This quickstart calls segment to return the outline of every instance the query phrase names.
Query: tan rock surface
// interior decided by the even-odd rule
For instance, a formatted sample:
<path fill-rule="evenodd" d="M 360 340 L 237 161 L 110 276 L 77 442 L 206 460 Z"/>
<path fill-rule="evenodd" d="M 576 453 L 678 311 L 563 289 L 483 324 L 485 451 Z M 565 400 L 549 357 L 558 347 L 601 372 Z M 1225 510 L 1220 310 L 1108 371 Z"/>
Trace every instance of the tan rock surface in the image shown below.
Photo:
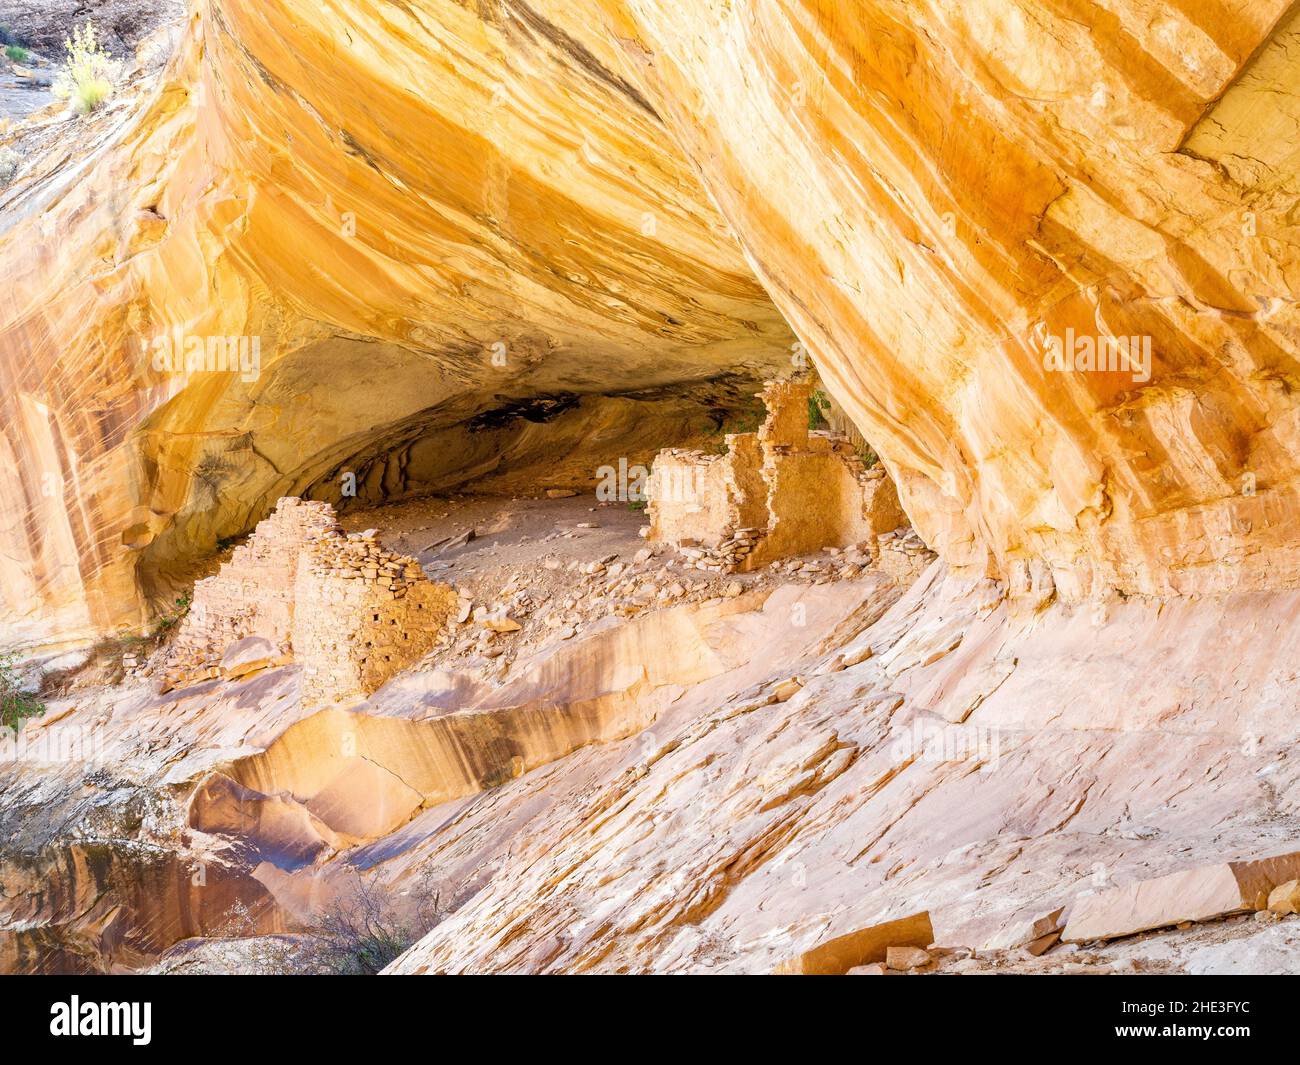
<path fill-rule="evenodd" d="M 21 186 L 9 195 L 4 269 L 12 289 L 0 330 L 19 357 L 4 367 L 6 615 L 26 640 L 65 638 L 138 618 L 139 602 L 217 537 L 245 530 L 270 497 L 315 486 L 330 493 L 347 466 L 371 487 L 408 469 L 432 486 L 456 474 L 430 451 L 459 454 L 459 469 L 489 469 L 508 439 L 466 432 L 511 420 L 516 406 L 486 410 L 492 392 L 556 411 L 580 396 L 633 383 L 643 391 L 715 376 L 737 365 L 787 365 L 791 340 L 706 201 L 715 200 L 842 407 L 881 452 L 922 535 L 953 564 L 1004 575 L 1021 560 L 1044 559 L 1061 594 L 1075 600 L 1109 588 L 1158 594 L 1291 586 L 1297 581 L 1292 414 L 1286 388 L 1294 299 L 1285 239 L 1294 162 L 1273 131 L 1295 89 L 1287 48 L 1297 31 L 1280 0 L 1229 13 L 1216 7 L 1168 14 L 1157 26 L 1129 0 L 1093 25 L 1024 3 L 816 6 L 804 22 L 773 2 L 740 19 L 729 4 L 599 0 L 476 13 L 445 0 L 421 0 L 422 17 L 349 2 L 327 12 L 302 0 L 255 8 L 206 0 L 157 90 L 121 116 L 115 141 L 85 161 L 85 181 Z M 140 345 L 180 336 L 261 339 L 259 374 L 159 374 Z M 1150 338 L 1150 373 L 1046 369 L 1044 353 L 1069 336 Z M 146 181 L 130 182 L 131 158 L 167 159 Z M 329 92 L 336 83 L 366 83 L 365 94 Z"/>
<path fill-rule="evenodd" d="M 160 696 L 136 670 L 53 701 L 0 764 L 0 970 L 139 970 L 182 941 L 221 933 L 232 907 L 247 910 L 252 935 L 281 935 L 352 870 L 398 895 L 431 873 L 447 905 L 445 918 L 390 966 L 392 972 L 763 972 L 902 914 L 927 913 L 936 941 L 982 950 L 1020 920 L 1070 906 L 1067 941 L 1196 922 L 1157 963 L 1194 972 L 1284 967 L 1297 950 L 1291 917 L 1244 918 L 1295 874 L 1300 684 L 1286 650 L 1300 642 L 1294 227 L 1299 16 L 1283 1 L 1164 6 L 1121 0 L 1085 11 L 1022 0 L 820 2 L 617 0 L 484 4 L 201 0 L 156 83 L 145 77 L 87 122 L 36 131 L 52 148 L 0 193 L 0 643 L 59 651 L 146 621 L 228 539 L 249 532 L 286 494 L 376 504 L 474 482 L 507 494 L 588 485 L 595 465 L 699 443 L 771 375 L 811 356 L 838 409 L 880 454 L 914 528 L 884 533 L 874 571 L 798 557 L 713 603 L 678 572 L 652 581 L 599 551 L 581 559 L 549 642 L 505 585 L 519 631 L 450 641 L 385 669 L 351 668 L 316 707 L 304 663 L 233 681 L 216 675 L 226 640 L 183 688 Z M 1056 972 L 1150 961 L 1134 944 L 1075 951 L 1069 943 L 1016 963 Z M 1120 338 L 1138 366 L 1057 365 Z M 239 365 L 190 371 L 171 359 L 192 340 Z M 314 636 L 354 666 L 368 639 L 319 626 Z M 283 604 L 252 581 L 235 604 L 268 621 Z M 821 520 L 812 476 L 781 520 Z M 790 408 L 773 431 L 795 455 L 807 431 Z M 605 518 L 586 513 L 560 536 L 600 535 Z M 982 957 L 935 961 L 982 972 Z M 449 539 L 446 564 L 476 541 Z"/>
<path fill-rule="evenodd" d="M 928 914 L 922 913 L 887 921 L 840 936 L 776 967 L 775 975 L 843 975 L 869 963 L 886 961 L 889 969 L 912 968 L 916 957 L 908 952 L 932 944 L 933 934 Z"/>
<path fill-rule="evenodd" d="M 1125 0 L 1077 17 L 1028 0 L 900 5 L 864 0 L 797 8 L 764 2 L 741 11 L 723 0 L 683 6 L 670 0 L 606 0 L 600 5 L 624 63 L 700 169 L 723 214 L 747 243 L 764 284 L 816 360 L 827 387 L 888 463 L 916 527 L 950 562 L 1003 573 L 1016 558 L 1046 558 L 1060 592 L 1073 599 L 1113 586 L 1128 592 L 1203 592 L 1296 584 L 1298 509 L 1292 496 L 1295 407 L 1277 381 L 1294 359 L 1295 295 L 1288 239 L 1296 160 L 1273 130 L 1296 100 L 1295 14 L 1280 0 L 1245 6 L 1198 5 L 1153 16 L 1147 3 Z M 1048 337 L 1064 342 L 1068 329 L 1080 337 L 1150 337 L 1150 373 L 1049 370 L 1043 361 Z M 562 25 L 585 23 L 570 5 Z"/>
<path fill-rule="evenodd" d="M 75 182 L 63 171 L 7 189 L 0 218 L 7 297 L 0 318 L 5 358 L 0 365 L 0 609 L 12 635 L 40 644 L 140 621 L 143 596 L 166 596 L 191 559 L 264 516 L 277 497 L 315 489 L 321 498 L 340 499 L 344 474 L 355 475 L 359 497 L 377 501 L 400 489 L 433 489 L 496 470 L 504 451 L 538 446 L 590 397 L 581 421 L 608 421 L 603 393 L 631 390 L 669 402 L 668 432 L 683 409 L 698 420 L 732 376 L 756 385 L 761 367 L 788 366 L 793 340 L 658 117 L 637 89 L 541 15 L 432 0 L 390 10 L 350 1 L 329 12 L 312 0 L 258 6 L 206 0 L 194 10 L 176 54 L 155 88 L 104 118 L 113 135 L 81 149 Z M 184 354 L 195 337 L 203 354 L 239 353 L 236 371 L 185 372 Z M 655 418 L 654 403 L 622 401 L 636 416 Z"/>
<path fill-rule="evenodd" d="M 1268 898 L 1268 909 L 1273 912 L 1284 915 L 1300 913 L 1300 880 L 1294 879 L 1273 889 Z"/>

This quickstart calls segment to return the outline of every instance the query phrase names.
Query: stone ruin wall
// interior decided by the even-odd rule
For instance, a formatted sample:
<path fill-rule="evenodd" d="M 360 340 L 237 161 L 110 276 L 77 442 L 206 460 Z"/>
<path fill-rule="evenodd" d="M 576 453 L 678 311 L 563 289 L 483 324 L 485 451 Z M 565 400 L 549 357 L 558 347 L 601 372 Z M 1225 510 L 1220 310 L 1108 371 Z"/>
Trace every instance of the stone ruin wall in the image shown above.
<path fill-rule="evenodd" d="M 907 518 L 882 464 L 866 469 L 852 444 L 832 433 L 820 430 L 807 433 L 805 450 L 778 446 L 766 451 L 763 474 L 768 487 L 767 502 L 769 517 L 766 535 L 760 539 L 747 563 L 749 567 L 763 566 L 776 559 L 811 553 L 828 546 L 841 547 L 875 541 L 880 534 L 907 524 Z"/>
<path fill-rule="evenodd" d="M 882 465 L 866 468 L 852 443 L 840 433 L 808 430 L 809 382 L 769 382 L 761 396 L 769 413 L 757 433 L 728 435 L 724 457 L 680 449 L 665 450 L 656 458 L 648 484 L 651 541 L 672 543 L 697 567 L 714 570 L 748 570 L 785 558 L 823 549 L 877 541 L 908 522 L 896 492 Z"/>
<path fill-rule="evenodd" d="M 196 582 L 191 607 L 175 639 L 164 676 L 163 690 L 219 676 L 222 654 L 229 645 L 248 636 L 262 637 L 303 668 L 303 700 L 310 705 L 364 698 L 398 671 L 430 649 L 455 606 L 456 596 L 450 588 L 428 581 L 416 560 L 387 551 L 369 534 L 343 534 L 331 504 L 285 497 L 215 576 Z"/>
<path fill-rule="evenodd" d="M 347 539 L 327 538 L 310 543 L 298 558 L 293 646 L 295 659 L 303 665 L 302 698 L 308 705 L 368 696 L 407 664 L 429 652 L 458 602 L 451 588 L 428 581 L 416 560 L 391 553 L 367 535 L 355 534 Z"/>
<path fill-rule="evenodd" d="M 716 547 L 726 536 L 726 529 L 730 526 L 731 498 L 734 492 L 734 477 L 729 457 L 685 449 L 665 449 L 656 455 L 646 489 L 651 526 L 650 539 L 674 542 L 692 540 L 708 547 Z"/>
<path fill-rule="evenodd" d="M 328 504 L 282 497 L 273 513 L 258 524 L 248 542 L 235 548 L 231 557 L 216 575 L 195 582 L 191 605 L 172 646 L 167 669 L 168 687 L 184 681 L 192 682 L 216 676 L 222 654 L 229 644 L 249 636 L 261 636 L 288 655 L 291 645 L 298 555 L 304 544 L 337 528 L 334 510 Z"/>

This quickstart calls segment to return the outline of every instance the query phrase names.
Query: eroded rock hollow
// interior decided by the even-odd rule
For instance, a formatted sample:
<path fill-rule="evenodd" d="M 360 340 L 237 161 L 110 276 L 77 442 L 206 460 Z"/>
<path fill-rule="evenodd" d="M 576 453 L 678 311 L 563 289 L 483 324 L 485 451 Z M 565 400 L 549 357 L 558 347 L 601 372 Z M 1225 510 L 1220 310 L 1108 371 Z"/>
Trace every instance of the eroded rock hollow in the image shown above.
<path fill-rule="evenodd" d="M 1295 647 L 1300 571 L 1294 124 L 1300 113 L 1300 16 L 1281 0 L 1082 5 L 1031 0 L 483 0 L 197 1 L 142 42 L 110 104 L 80 120 L 42 111 L 3 136 L 31 150 L 0 202 L 0 643 L 33 661 L 49 705 L 16 734 L 0 797 L 1 965 L 11 969 L 270 968 L 354 882 L 404 897 L 432 882 L 437 905 L 392 971 L 847 971 L 942 947 L 901 967 L 1051 964 L 1058 942 L 1121 941 L 1096 966 L 1138 965 L 1130 935 L 1200 922 L 1163 960 L 1199 972 L 1229 955 L 1242 912 L 1284 915 L 1298 874 Z M 1252 957 L 1288 956 L 1289 935 L 1260 920 Z M 70 727 L 75 753 L 50 752 Z"/>

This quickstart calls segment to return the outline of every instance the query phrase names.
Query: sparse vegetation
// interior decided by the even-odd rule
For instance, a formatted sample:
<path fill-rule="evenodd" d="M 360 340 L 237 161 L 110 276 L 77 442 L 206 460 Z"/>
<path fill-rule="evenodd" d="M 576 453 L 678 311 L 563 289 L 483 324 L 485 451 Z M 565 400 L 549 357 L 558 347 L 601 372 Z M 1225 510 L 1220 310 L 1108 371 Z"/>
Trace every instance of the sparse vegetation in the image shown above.
<path fill-rule="evenodd" d="M 18 654 L 13 651 L 0 652 L 0 728 L 19 730 L 25 720 L 43 714 L 45 707 L 38 697 L 23 688 L 17 669 Z"/>
<path fill-rule="evenodd" d="M 176 627 L 188 611 L 192 599 L 187 593 L 175 598 L 173 610 L 163 613 L 155 620 L 151 635 L 155 641 L 159 640 Z"/>
<path fill-rule="evenodd" d="M 107 53 L 100 42 L 93 22 L 88 22 L 78 29 L 74 29 L 73 37 L 65 40 L 66 59 L 54 82 L 52 90 L 56 98 L 68 100 L 73 109 L 82 114 L 88 114 L 103 104 L 114 92 L 122 65 Z"/>
<path fill-rule="evenodd" d="M 13 180 L 16 175 L 20 160 L 19 154 L 13 148 L 5 147 L 0 149 L 0 189 L 8 186 Z"/>
<path fill-rule="evenodd" d="M 377 886 L 358 877 L 356 891 L 327 909 L 308 933 L 309 943 L 303 955 L 309 971 L 330 975 L 377 975 L 440 920 L 439 895 L 428 890 L 428 878 L 421 880 L 413 914 L 408 918 L 401 917 L 390 897 Z"/>
<path fill-rule="evenodd" d="M 26 49 L 19 45 L 15 44 L 9 44 L 4 47 L 5 55 L 14 62 L 26 64 L 30 58 L 30 54 Z"/>
<path fill-rule="evenodd" d="M 173 608 L 157 617 L 147 634 L 124 634 L 101 637 L 90 649 L 84 662 L 64 669 L 46 673 L 42 678 L 41 695 L 55 698 L 64 697 L 75 691 L 102 686 L 116 686 L 126 680 L 126 668 L 123 662 L 124 655 L 133 654 L 139 662 L 146 660 L 158 650 L 187 613 L 191 601 L 188 594 L 175 598 Z"/>
<path fill-rule="evenodd" d="M 830 400 L 826 393 L 820 389 L 814 389 L 808 395 L 808 408 L 809 430 L 827 429 L 829 425 L 826 415 L 830 408 Z"/>
<path fill-rule="evenodd" d="M 399 909 L 395 898 L 376 883 L 365 880 L 358 873 L 355 886 L 324 910 L 304 932 L 281 936 L 258 936 L 253 914 L 243 902 L 234 903 L 216 937 L 244 943 L 244 969 L 251 961 L 253 970 L 265 974 L 376 975 L 442 920 L 440 893 L 433 887 L 432 870 L 424 873 L 409 892 L 402 894 L 406 904 Z M 182 971 L 202 972 L 204 968 L 187 966 Z"/>

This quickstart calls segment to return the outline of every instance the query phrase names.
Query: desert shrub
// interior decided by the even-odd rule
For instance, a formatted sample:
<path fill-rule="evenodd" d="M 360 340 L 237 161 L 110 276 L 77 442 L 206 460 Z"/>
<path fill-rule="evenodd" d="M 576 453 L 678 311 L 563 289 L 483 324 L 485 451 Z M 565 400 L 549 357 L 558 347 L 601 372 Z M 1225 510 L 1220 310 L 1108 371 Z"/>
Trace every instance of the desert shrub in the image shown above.
<path fill-rule="evenodd" d="M 19 45 L 13 44 L 8 44 L 4 50 L 7 57 L 17 63 L 27 63 L 30 57 L 28 51 Z"/>
<path fill-rule="evenodd" d="M 13 148 L 0 148 L 0 188 L 5 187 L 11 183 L 16 175 L 20 161 L 20 156 Z"/>
<path fill-rule="evenodd" d="M 325 975 L 376 975 L 441 920 L 440 893 L 434 890 L 431 873 L 425 873 L 408 895 L 409 903 L 404 912 L 397 907 L 393 898 L 377 884 L 358 877 L 354 889 L 344 894 L 316 918 L 305 934 L 305 942 L 296 959 L 300 970 Z"/>
<path fill-rule="evenodd" d="M 183 594 L 174 600 L 173 609 L 159 615 L 155 620 L 151 635 L 156 642 L 173 630 L 185 616 L 191 604 L 191 597 L 187 594 Z"/>
<path fill-rule="evenodd" d="M 17 653 L 13 651 L 0 652 L 0 727 L 19 730 L 26 719 L 39 716 L 44 712 L 45 706 L 36 696 L 23 688 L 17 668 Z"/>
<path fill-rule="evenodd" d="M 260 973 L 291 973 L 346 977 L 373 977 L 442 919 L 438 893 L 433 887 L 432 869 L 420 877 L 407 896 L 408 904 L 400 911 L 392 897 L 377 884 L 356 876 L 356 884 L 310 921 L 306 929 L 286 936 L 257 936 L 256 923 L 250 910 L 240 902 L 230 908 L 225 922 L 215 933 L 217 939 L 243 940 L 243 966 Z"/>
<path fill-rule="evenodd" d="M 809 430 L 826 429 L 829 424 L 825 415 L 829 409 L 830 403 L 829 398 L 826 393 L 819 389 L 815 389 L 808 394 L 808 412 Z"/>
<path fill-rule="evenodd" d="M 74 29 L 73 37 L 65 40 L 66 60 L 55 79 L 52 90 L 57 98 L 67 100 L 78 113 L 87 114 L 99 107 L 115 91 L 115 84 L 122 66 L 104 50 L 93 23 L 88 21 L 79 29 Z"/>

